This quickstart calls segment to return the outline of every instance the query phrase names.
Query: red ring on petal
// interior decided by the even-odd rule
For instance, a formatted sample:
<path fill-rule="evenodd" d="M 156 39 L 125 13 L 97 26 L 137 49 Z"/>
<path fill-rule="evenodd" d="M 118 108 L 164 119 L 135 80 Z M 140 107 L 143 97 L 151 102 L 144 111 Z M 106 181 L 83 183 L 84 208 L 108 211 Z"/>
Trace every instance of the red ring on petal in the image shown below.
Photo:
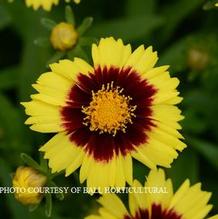
<path fill-rule="evenodd" d="M 113 67 L 109 68 L 103 68 L 97 67 L 94 72 L 87 75 L 80 73 L 75 84 L 69 92 L 68 100 L 66 102 L 66 106 L 61 109 L 63 125 L 71 141 L 79 147 L 81 147 L 97 160 L 107 162 L 113 158 L 114 154 L 122 154 L 123 156 L 132 151 L 138 146 L 147 142 L 148 138 L 148 132 L 155 126 L 151 118 L 152 114 L 152 110 L 151 109 L 153 98 L 157 90 L 154 86 L 149 84 L 146 80 L 141 78 L 140 74 L 131 69 L 132 68 L 121 69 Z M 114 136 L 108 133 L 104 133 L 100 134 L 96 131 L 90 131 L 88 127 L 83 124 L 84 116 L 85 116 L 82 112 L 82 106 L 88 106 L 92 98 L 92 91 L 96 92 L 101 89 L 103 85 L 113 82 L 115 86 L 123 88 L 123 94 L 132 98 L 129 104 L 137 107 L 134 113 L 137 116 L 132 118 L 132 124 L 128 124 L 127 127 L 126 132 L 118 131 L 116 135 Z"/>
<path fill-rule="evenodd" d="M 150 214 L 149 216 L 149 212 L 146 208 L 146 210 L 139 209 L 136 213 L 135 216 L 124 216 L 124 218 L 122 219 L 181 219 L 182 217 L 182 216 L 178 214 L 173 210 L 166 210 L 162 209 L 161 205 L 153 204 L 151 210 Z"/>

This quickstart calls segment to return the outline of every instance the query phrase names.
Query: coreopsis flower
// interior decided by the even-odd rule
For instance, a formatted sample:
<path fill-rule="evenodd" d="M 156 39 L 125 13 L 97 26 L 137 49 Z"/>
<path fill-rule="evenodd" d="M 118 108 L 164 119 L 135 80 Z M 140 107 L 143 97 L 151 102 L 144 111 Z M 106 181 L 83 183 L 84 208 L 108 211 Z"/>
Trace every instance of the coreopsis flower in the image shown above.
<path fill-rule="evenodd" d="M 201 186 L 200 182 L 192 186 L 191 187 L 189 180 L 186 180 L 174 194 L 173 189 L 172 183 L 171 179 L 166 179 L 165 175 L 163 170 L 159 169 L 160 170 L 153 170 L 148 174 L 147 180 L 143 187 L 136 179 L 133 183 L 131 188 L 133 192 L 129 193 L 129 207 L 130 211 L 127 210 L 125 206 L 119 198 L 114 194 L 104 194 L 98 201 L 102 206 L 99 210 L 99 215 L 92 215 L 85 218 L 87 219 L 156 219 L 202 219 L 206 217 L 210 211 L 212 207 L 208 202 L 212 194 L 201 190 Z M 218 219 L 218 215 L 208 218 L 209 219 Z M 140 191 L 137 194 L 137 190 Z"/>
<path fill-rule="evenodd" d="M 39 204 L 43 197 L 42 193 L 39 193 L 39 188 L 44 186 L 47 180 L 46 176 L 43 175 L 33 168 L 31 167 L 18 167 L 12 181 L 13 187 L 16 188 L 15 198 L 20 202 L 25 205 L 34 205 Z"/>
<path fill-rule="evenodd" d="M 57 5 L 59 2 L 59 0 L 24 0 L 26 1 L 26 5 L 29 7 L 33 7 L 34 10 L 36 10 L 40 8 L 41 6 L 44 10 L 49 11 L 50 11 L 53 5 Z M 74 0 L 74 2 L 78 4 L 79 2 L 80 4 L 80 0 Z"/>
<path fill-rule="evenodd" d="M 58 24 L 52 29 L 50 40 L 53 47 L 55 49 L 63 51 L 70 49 L 76 44 L 78 38 L 78 34 L 75 28 L 72 24 L 64 22 L 62 22 Z"/>
<path fill-rule="evenodd" d="M 26 114 L 30 116 L 25 123 L 31 125 L 31 129 L 43 133 L 58 133 L 39 150 L 45 152 L 45 158 L 49 159 L 49 165 L 53 172 L 58 172 L 66 169 L 66 177 L 80 167 L 80 180 L 82 184 L 87 178 L 87 185 L 91 187 L 96 186 L 100 187 L 109 186 L 124 186 L 126 181 L 132 184 L 132 157 L 138 160 L 150 168 L 155 169 L 157 165 L 168 167 L 178 155 L 178 151 L 182 151 L 186 146 L 181 140 L 182 136 L 177 130 L 182 128 L 178 123 L 183 117 L 179 109 L 174 105 L 180 102 L 182 98 L 178 97 L 179 93 L 176 89 L 179 83 L 178 78 L 171 78 L 167 70 L 169 66 L 154 67 L 158 59 L 157 53 L 152 51 L 152 46 L 145 49 L 142 45 L 133 52 L 130 45 L 124 45 L 121 39 L 116 41 L 113 37 L 101 39 L 99 45 L 94 44 L 92 48 L 93 66 L 81 59 L 77 58 L 73 61 L 65 60 L 50 65 L 51 71 L 41 75 L 33 86 L 39 93 L 31 96 L 32 100 L 23 104 L 26 110 Z"/>

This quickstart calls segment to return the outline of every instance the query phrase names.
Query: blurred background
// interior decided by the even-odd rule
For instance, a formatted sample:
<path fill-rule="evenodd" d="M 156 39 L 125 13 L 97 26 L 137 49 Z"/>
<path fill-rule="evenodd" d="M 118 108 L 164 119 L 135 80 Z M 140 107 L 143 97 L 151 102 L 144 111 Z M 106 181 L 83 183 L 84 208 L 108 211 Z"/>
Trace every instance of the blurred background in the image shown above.
<path fill-rule="evenodd" d="M 199 0 L 120 0 L 103 1 L 99 0 L 82 0 L 81 4 L 72 6 L 78 25 L 87 16 L 92 16 L 94 20 L 93 25 L 85 35 L 90 38 L 90 45 L 87 43 L 75 51 L 71 56 L 79 55 L 88 60 L 90 59 L 90 51 L 91 41 L 103 36 L 121 37 L 125 43 L 131 43 L 135 49 L 139 44 L 153 45 L 154 50 L 158 51 L 160 57 L 158 65 L 169 64 L 171 75 L 178 77 L 181 81 L 179 89 L 184 100 L 180 106 L 186 119 L 182 122 L 185 142 L 189 145 L 173 164 L 171 169 L 167 170 L 167 175 L 173 179 L 175 190 L 188 177 L 192 183 L 201 181 L 203 189 L 214 193 L 210 202 L 214 204 L 213 213 L 217 213 L 218 209 L 218 97 L 218 8 L 210 8 L 207 1 Z M 20 153 L 25 152 L 35 159 L 39 160 L 38 148 L 52 136 L 35 133 L 24 125 L 25 117 L 24 111 L 19 102 L 28 100 L 33 91 L 31 85 L 41 73 L 47 71 L 47 63 L 55 53 L 49 44 L 37 45 L 33 42 L 43 37 L 48 40 L 50 32 L 41 25 L 40 18 L 50 18 L 57 22 L 64 21 L 65 2 L 57 6 L 49 13 L 42 10 L 35 11 L 26 7 L 24 1 L 19 0 L 9 3 L 5 0 L 0 0 L 0 186 L 11 186 L 11 175 L 22 162 L 20 158 Z M 84 194 L 68 194 L 62 202 L 54 199 L 52 218 L 57 219 L 81 219 L 86 215 L 96 210 L 97 206 L 95 198 Z M 16 202 L 12 194 L 5 195 L 0 194 L 0 218 L 16 219 L 27 218 L 25 219 L 45 218 L 43 203 L 35 212 L 29 212 L 28 208 Z M 78 179 L 78 171 L 66 179 L 63 174 L 54 179 L 59 186 L 80 186 Z M 134 177 L 143 182 L 148 171 L 146 167 L 135 161 L 134 166 Z"/>

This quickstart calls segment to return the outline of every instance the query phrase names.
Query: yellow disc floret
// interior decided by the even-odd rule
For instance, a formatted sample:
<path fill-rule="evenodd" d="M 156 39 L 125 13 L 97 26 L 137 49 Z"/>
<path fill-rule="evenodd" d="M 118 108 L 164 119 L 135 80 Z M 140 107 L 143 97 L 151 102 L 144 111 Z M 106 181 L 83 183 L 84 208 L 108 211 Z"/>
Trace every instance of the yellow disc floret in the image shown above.
<path fill-rule="evenodd" d="M 78 38 L 78 34 L 74 26 L 71 24 L 63 22 L 62 22 L 58 24 L 53 28 L 50 39 L 51 43 L 54 48 L 55 49 L 63 51 L 73 48 L 73 45 L 74 47 L 76 43 Z"/>
<path fill-rule="evenodd" d="M 14 175 L 12 183 L 13 183 L 13 186 L 16 190 L 15 197 L 18 201 L 25 205 L 34 205 L 39 203 L 42 199 L 42 193 L 39 193 L 38 189 L 44 186 L 47 180 L 46 176 L 42 175 L 38 171 L 31 167 L 19 167 L 16 171 L 15 175 Z"/>
<path fill-rule="evenodd" d="M 118 130 L 125 132 L 128 123 L 132 123 L 132 117 L 136 117 L 134 113 L 136 106 L 130 106 L 129 104 L 131 97 L 122 94 L 123 90 L 118 87 L 114 87 L 112 83 L 102 86 L 102 89 L 96 92 L 92 92 L 92 100 L 88 107 L 82 107 L 82 112 L 87 115 L 84 119 L 84 125 L 89 126 L 91 131 L 98 131 L 101 133 L 109 133 L 115 136 Z"/>

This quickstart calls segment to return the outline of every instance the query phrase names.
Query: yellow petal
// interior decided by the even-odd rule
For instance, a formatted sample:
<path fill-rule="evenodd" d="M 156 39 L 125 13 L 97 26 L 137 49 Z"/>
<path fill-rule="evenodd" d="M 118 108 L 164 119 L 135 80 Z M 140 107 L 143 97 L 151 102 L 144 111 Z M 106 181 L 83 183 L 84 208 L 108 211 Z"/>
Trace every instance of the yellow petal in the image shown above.
<path fill-rule="evenodd" d="M 133 193 L 129 193 L 129 207 L 131 215 L 135 215 L 139 208 L 139 206 L 137 202 L 137 200 L 135 196 L 137 194 Z M 146 202 L 145 204 L 147 204 Z"/>
<path fill-rule="evenodd" d="M 145 50 L 143 45 L 142 45 L 138 47 L 131 55 L 127 61 L 125 65 L 126 68 L 135 66 L 140 58 L 143 56 L 144 52 L 144 50 Z"/>
<path fill-rule="evenodd" d="M 31 125 L 31 129 L 39 132 L 47 133 L 45 132 L 51 133 L 60 132 L 58 131 L 63 131 L 64 129 L 61 124 L 61 121 L 60 108 L 56 106 L 54 106 L 38 100 L 32 100 L 32 101 L 21 104 L 25 107 L 25 113 L 31 117 L 25 121 L 26 124 Z"/>
<path fill-rule="evenodd" d="M 42 7 L 44 10 L 49 11 L 50 11 L 53 4 L 56 5 L 59 3 L 59 0 L 46 0 L 48 1 L 42 0 L 26 0 L 26 4 L 28 7 L 32 6 L 34 10 L 36 10 L 40 7 Z"/>
<path fill-rule="evenodd" d="M 165 124 L 170 126 L 174 124 L 176 129 L 181 129 L 181 126 L 175 124 L 175 122 L 181 121 L 185 117 L 181 115 L 181 110 L 178 109 L 178 107 L 170 105 L 155 105 L 151 107 L 152 112 L 152 116 L 151 117 L 155 120 L 157 120 L 164 123 Z M 165 116 L 168 115 L 170 116 Z"/>
<path fill-rule="evenodd" d="M 127 211 L 124 205 L 120 199 L 114 194 L 106 194 L 102 196 L 98 201 L 105 209 L 117 218 L 123 218 L 126 214 L 128 215 Z"/>
<path fill-rule="evenodd" d="M 100 214 L 102 219 L 117 219 L 117 218 L 109 213 L 106 209 L 102 208 L 100 208 L 99 211 Z"/>
<path fill-rule="evenodd" d="M 211 217 L 207 218 L 208 219 L 218 219 L 218 214 L 216 215 L 215 215 Z"/>
<path fill-rule="evenodd" d="M 86 154 L 83 160 L 80 170 L 80 183 L 82 183 L 87 179 L 88 175 L 89 172 L 92 166 L 92 162 L 93 158 L 87 154 Z"/>
<path fill-rule="evenodd" d="M 100 189 L 99 193 L 104 193 L 106 187 L 109 187 L 109 174 L 108 176 L 109 163 L 105 162 L 97 161 L 92 158 L 91 160 L 91 164 L 89 168 L 89 172 L 87 178 L 87 186 L 92 188 L 97 187 Z"/>
<path fill-rule="evenodd" d="M 85 219 L 104 219 L 100 216 L 95 215 L 92 215 L 85 217 Z"/>
<path fill-rule="evenodd" d="M 137 147 L 136 146 L 135 151 L 132 152 L 132 155 L 134 158 L 142 163 L 152 169 L 156 169 L 156 165 L 151 159 L 151 157 L 148 157 L 146 153 L 142 153 L 144 152 L 140 149 L 142 148 Z"/>
<path fill-rule="evenodd" d="M 149 84 L 153 85 L 157 90 L 156 94 L 154 96 L 153 103 L 154 105 L 159 104 L 168 104 L 169 101 L 174 98 L 178 97 L 179 93 L 176 89 L 179 84 L 179 80 L 176 78 L 171 78 L 169 74 L 169 72 L 164 72 L 158 76 L 150 79 L 148 80 Z"/>
<path fill-rule="evenodd" d="M 83 74 L 87 75 L 88 73 L 93 72 L 93 69 L 88 63 L 81 59 L 77 58 L 75 58 L 74 61 L 66 60 L 62 60 L 57 63 L 51 64 L 50 67 L 52 70 L 54 72 L 74 82 L 75 82 L 77 78 L 80 73 Z"/>
<path fill-rule="evenodd" d="M 157 169 L 159 170 L 151 170 L 149 174 L 145 183 L 145 187 L 148 188 L 154 188 L 159 189 L 159 191 L 155 193 L 147 193 L 146 195 L 147 201 L 150 205 L 150 208 L 153 203 L 160 204 L 165 208 L 168 208 L 171 200 L 173 196 L 173 188 L 171 180 L 166 180 L 164 171 L 161 169 Z"/>
<path fill-rule="evenodd" d="M 81 166 L 83 159 L 85 155 L 83 150 L 77 147 L 74 153 L 76 154 L 71 161 L 70 165 L 66 168 L 66 172 L 65 176 L 69 176 L 72 173 L 78 168 Z"/>
<path fill-rule="evenodd" d="M 139 48 L 135 50 L 129 58 L 129 59 L 126 64 L 125 67 L 130 67 L 134 69 L 137 72 L 141 74 L 145 74 L 150 70 L 153 68 L 156 63 L 158 59 L 157 54 L 157 52 L 153 52 L 153 50 L 151 46 L 144 50 L 144 48 L 145 47 L 141 46 Z"/>
<path fill-rule="evenodd" d="M 82 149 L 76 146 L 70 141 L 68 136 L 63 132 L 57 134 L 49 141 L 43 146 L 39 150 L 45 152 L 44 158 L 49 159 L 49 166 L 52 170 L 53 174 L 55 172 L 63 171 L 62 170 L 66 169 L 66 175 L 68 175 L 81 165 L 82 159 L 83 158 L 81 158 L 84 153 Z"/>
<path fill-rule="evenodd" d="M 156 165 L 160 165 L 164 167 L 168 167 L 169 168 L 174 159 L 177 158 L 178 154 L 173 148 L 153 138 L 149 138 L 147 143 L 138 147 L 138 152 L 139 152 L 150 159 L 151 162 L 156 166 Z"/>
<path fill-rule="evenodd" d="M 38 100 L 51 104 L 60 106 L 64 106 L 66 104 L 67 98 L 68 95 L 73 85 L 73 84 L 72 80 L 69 80 L 64 77 L 53 72 L 49 72 L 41 75 L 37 80 L 37 84 L 32 85 L 39 93 L 39 94 L 32 95 L 31 98 L 34 99 Z"/>
<path fill-rule="evenodd" d="M 149 137 L 157 140 L 165 144 L 166 145 L 170 146 L 175 149 L 181 151 L 185 148 L 187 147 L 185 143 L 184 143 L 180 140 L 172 135 L 168 134 L 168 133 L 161 130 L 157 127 L 156 127 L 151 130 L 153 131 L 149 133 Z"/>
<path fill-rule="evenodd" d="M 169 207 L 172 208 L 177 204 L 182 197 L 184 197 L 184 196 L 187 192 L 190 186 L 190 181 L 188 180 L 186 180 L 180 187 L 177 191 L 172 199 L 171 203 Z"/>
<path fill-rule="evenodd" d="M 211 208 L 211 206 L 207 205 L 207 203 L 211 197 L 211 193 L 201 191 L 201 184 L 199 183 L 189 187 L 187 183 L 185 182 L 175 195 L 171 203 L 176 212 L 180 213 L 180 214 L 184 215 L 184 218 L 188 218 L 201 219 L 205 217 L 208 213 Z"/>
<path fill-rule="evenodd" d="M 138 206 L 138 208 L 143 209 L 145 209 L 147 206 L 146 207 L 147 203 L 147 198 L 146 193 L 134 192 L 136 193 L 133 193 L 135 201 L 136 201 L 136 206 Z M 138 188 L 142 188 L 142 186 L 140 182 L 136 180 L 135 179 L 132 185 L 132 187 L 136 189 Z M 133 206 L 132 207 L 133 209 Z"/>
<path fill-rule="evenodd" d="M 102 38 L 100 41 L 98 47 L 95 43 L 92 47 L 92 54 L 94 65 L 95 67 L 100 66 L 103 68 L 104 67 L 112 67 L 110 66 L 117 67 L 123 67 L 123 66 L 127 60 L 131 53 L 131 47 L 130 45 L 124 46 L 124 45 L 121 39 L 118 39 L 117 41 L 112 37 L 108 37 L 110 38 Z"/>
<path fill-rule="evenodd" d="M 121 156 L 124 169 L 124 173 L 125 179 L 131 186 L 132 183 L 133 173 L 132 158 L 130 155 L 130 154 L 125 155 L 127 156 Z"/>
<path fill-rule="evenodd" d="M 155 77 L 157 77 L 166 72 L 169 67 L 170 66 L 166 65 L 164 66 L 156 67 L 151 69 L 141 76 L 143 79 L 147 80 L 151 79 Z"/>
<path fill-rule="evenodd" d="M 123 165 L 122 158 L 119 156 L 117 156 L 116 161 L 116 173 L 115 186 L 118 187 L 124 187 L 125 185 L 125 180 L 124 169 L 125 167 Z"/>

